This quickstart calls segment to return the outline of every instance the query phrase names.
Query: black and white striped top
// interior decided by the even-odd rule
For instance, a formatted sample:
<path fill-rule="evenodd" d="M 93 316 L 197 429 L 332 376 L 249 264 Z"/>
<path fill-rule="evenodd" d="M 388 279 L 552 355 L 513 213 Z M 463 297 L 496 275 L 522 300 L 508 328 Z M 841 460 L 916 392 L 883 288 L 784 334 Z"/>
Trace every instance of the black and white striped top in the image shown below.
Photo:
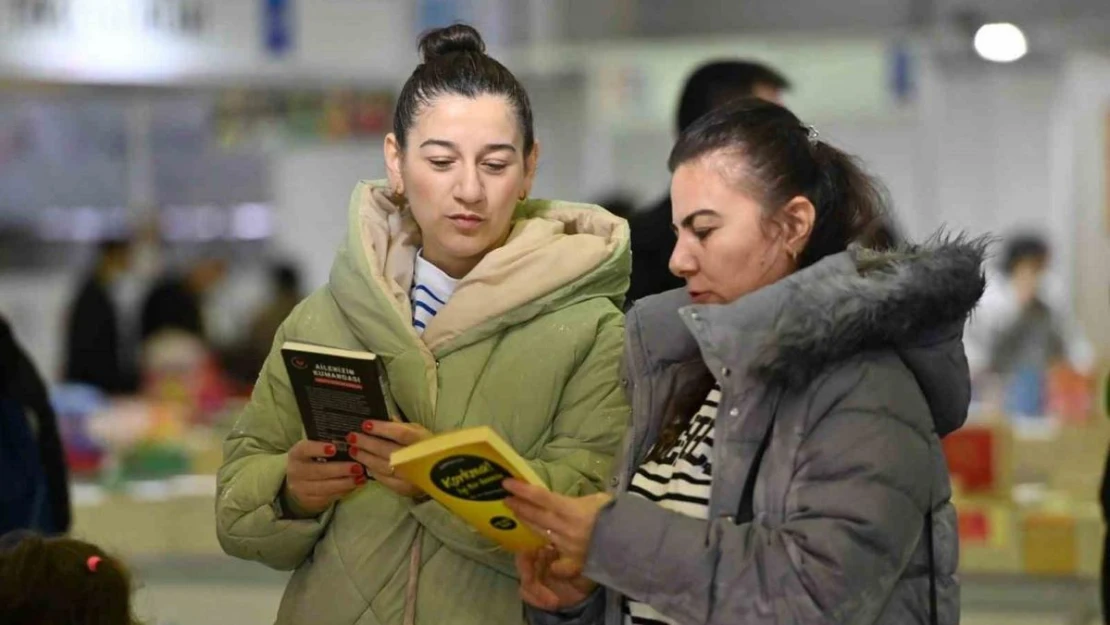
<path fill-rule="evenodd" d="M 712 478 L 712 456 L 714 429 L 721 392 L 718 384 L 710 392 L 700 408 L 674 446 L 661 460 L 645 462 L 635 473 L 629 487 L 629 492 L 655 502 L 664 508 L 698 519 L 707 519 Z M 647 604 L 626 598 L 624 606 L 625 625 L 675 625 L 673 621 L 660 614 Z"/>
<path fill-rule="evenodd" d="M 422 335 L 427 325 L 443 307 L 454 292 L 459 281 L 451 277 L 434 265 L 423 258 L 422 253 L 418 253 L 415 262 L 413 284 L 410 294 L 413 313 L 413 325 L 418 334 Z"/>

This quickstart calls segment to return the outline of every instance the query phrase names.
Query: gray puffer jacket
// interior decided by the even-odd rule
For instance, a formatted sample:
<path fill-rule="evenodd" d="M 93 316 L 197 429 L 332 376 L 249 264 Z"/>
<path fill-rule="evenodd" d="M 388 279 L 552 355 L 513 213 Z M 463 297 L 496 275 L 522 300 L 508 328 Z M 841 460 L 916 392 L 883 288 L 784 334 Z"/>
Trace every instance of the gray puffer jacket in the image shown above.
<path fill-rule="evenodd" d="M 634 415 L 622 465 L 612 484 L 620 495 L 599 515 L 585 572 L 605 588 L 576 609 L 558 615 L 530 610 L 529 617 L 537 625 L 620 625 L 623 595 L 637 598 L 682 624 L 925 624 L 931 622 L 927 517 L 932 512 L 938 624 L 959 623 L 956 516 L 950 500 L 950 482 L 939 439 L 964 424 L 969 400 L 969 376 L 961 339 L 962 325 L 983 291 L 983 244 L 956 239 L 888 252 L 854 250 L 837 255 L 727 305 L 693 305 L 679 290 L 643 300 L 629 312 L 626 358 Z M 708 522 L 684 516 L 624 492 L 661 431 L 667 406 L 677 390 L 705 376 L 708 370 L 722 386 L 713 453 L 713 478 Z M 752 522 L 736 522 L 744 488 L 762 441 L 767 441 L 750 502 Z"/>

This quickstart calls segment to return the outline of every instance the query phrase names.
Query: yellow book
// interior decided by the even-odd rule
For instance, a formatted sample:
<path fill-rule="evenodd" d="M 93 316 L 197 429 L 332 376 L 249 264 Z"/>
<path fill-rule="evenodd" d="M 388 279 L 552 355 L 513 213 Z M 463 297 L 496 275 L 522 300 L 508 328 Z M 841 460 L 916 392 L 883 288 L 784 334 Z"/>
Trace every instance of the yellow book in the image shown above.
<path fill-rule="evenodd" d="M 548 488 L 526 461 L 491 428 L 482 426 L 442 434 L 394 452 L 391 457 L 391 464 L 397 474 L 424 490 L 427 494 L 476 528 L 479 533 L 493 540 L 511 552 L 534 550 L 545 545 L 547 541 L 518 520 L 503 502 L 510 495 L 502 486 L 503 481 L 511 477 L 544 488 Z"/>

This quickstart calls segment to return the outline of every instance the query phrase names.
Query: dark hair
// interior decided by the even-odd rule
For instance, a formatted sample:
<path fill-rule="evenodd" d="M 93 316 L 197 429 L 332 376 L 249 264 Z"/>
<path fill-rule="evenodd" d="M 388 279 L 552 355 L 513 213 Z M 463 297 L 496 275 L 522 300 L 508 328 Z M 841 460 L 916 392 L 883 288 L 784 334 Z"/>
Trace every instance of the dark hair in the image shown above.
<path fill-rule="evenodd" d="M 683 132 L 696 120 L 729 100 L 752 96 L 757 86 L 764 85 L 783 90 L 790 89 L 790 83 L 782 74 L 767 66 L 756 62 L 739 60 L 720 60 L 707 63 L 701 66 L 688 77 L 679 102 L 676 121 L 678 132 Z"/>
<path fill-rule="evenodd" d="M 705 115 L 682 133 L 672 151 L 667 165 L 672 172 L 684 164 L 711 154 L 721 153 L 738 160 L 735 167 L 728 167 L 724 173 L 732 183 L 749 189 L 761 199 L 762 206 L 771 214 L 797 196 L 809 198 L 816 210 L 815 224 L 805 247 L 799 255 L 799 269 L 808 266 L 825 257 L 845 250 L 850 243 L 867 235 L 886 211 L 885 189 L 863 170 L 857 160 L 818 138 L 815 130 L 803 124 L 789 109 L 760 99 L 748 98 L 728 104 Z"/>
<path fill-rule="evenodd" d="M 296 267 L 288 263 L 278 263 L 271 267 L 271 278 L 274 288 L 283 293 L 293 293 L 295 294 L 300 292 L 300 276 Z"/>
<path fill-rule="evenodd" d="M 660 462 L 674 447 L 694 416 L 703 404 L 717 382 L 708 370 L 704 370 L 701 374 L 690 379 L 684 378 L 684 383 L 676 387 L 664 408 L 665 419 L 659 435 L 646 460 Z M 689 363 L 681 366 L 695 366 Z"/>
<path fill-rule="evenodd" d="M 1002 270 L 1009 276 L 1020 262 L 1027 260 L 1035 260 L 1043 263 L 1047 261 L 1049 254 L 1049 246 L 1042 236 L 1034 234 L 1021 234 L 1012 237 L 1006 241 L 1002 256 Z"/>
<path fill-rule="evenodd" d="M 456 94 L 471 98 L 484 94 L 500 95 L 506 98 L 515 110 L 524 141 L 524 155 L 530 154 L 534 143 L 533 115 L 527 93 L 513 74 L 500 63 L 485 53 L 485 44 L 477 30 L 466 24 L 456 24 L 429 31 L 420 37 L 418 47 L 422 60 L 405 83 L 399 96 L 393 121 L 393 131 L 402 150 L 406 145 L 407 135 L 421 109 L 443 94 Z"/>
<path fill-rule="evenodd" d="M 766 212 L 772 213 L 799 195 L 808 198 L 816 210 L 815 224 L 806 245 L 798 259 L 798 268 L 806 267 L 827 256 L 843 251 L 855 240 L 877 240 L 885 211 L 885 195 L 878 182 L 865 173 L 855 159 L 819 139 L 815 130 L 805 125 L 790 111 L 776 104 L 753 98 L 749 98 L 728 104 L 705 115 L 682 133 L 671 153 L 668 164 L 672 172 L 682 165 L 711 154 L 722 154 L 737 161 L 723 168 L 722 173 L 730 183 L 755 192 Z M 656 460 L 662 458 L 674 445 L 712 387 L 713 379 L 707 370 L 700 379 L 676 391 L 666 409 L 664 425 L 650 457 Z"/>
<path fill-rule="evenodd" d="M 97 245 L 98 254 L 102 257 L 122 253 L 127 253 L 131 251 L 132 245 L 132 241 L 128 238 L 116 237 L 101 240 Z"/>
<path fill-rule="evenodd" d="M 121 563 L 92 544 L 69 538 L 47 538 L 33 534 L 19 537 L 18 541 L 7 541 L 0 553 L 0 623 L 34 623 L 38 625 L 137 625 L 131 607 L 132 580 L 127 570 Z M 99 558 L 94 571 L 89 569 L 89 557 Z"/>
<path fill-rule="evenodd" d="M 628 219 L 636 209 L 636 201 L 629 195 L 620 191 L 616 191 L 593 202 L 602 207 L 612 214 L 621 218 Z"/>
<path fill-rule="evenodd" d="M 874 221 L 855 241 L 865 247 L 880 250 L 887 250 L 899 247 L 906 241 L 889 213 L 878 217 Z"/>

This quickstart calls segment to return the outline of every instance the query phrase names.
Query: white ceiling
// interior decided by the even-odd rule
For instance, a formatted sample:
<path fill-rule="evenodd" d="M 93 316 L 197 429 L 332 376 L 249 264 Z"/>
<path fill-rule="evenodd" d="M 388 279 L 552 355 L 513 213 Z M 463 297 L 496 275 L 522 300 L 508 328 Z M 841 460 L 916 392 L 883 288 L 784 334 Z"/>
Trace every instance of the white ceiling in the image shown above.
<path fill-rule="evenodd" d="M 573 40 L 620 37 L 659 37 L 786 32 L 845 32 L 870 33 L 951 26 L 966 12 L 976 13 L 986 20 L 1036 23 L 1110 19 L 1110 0 L 559 0 L 564 18 L 564 37 Z"/>

